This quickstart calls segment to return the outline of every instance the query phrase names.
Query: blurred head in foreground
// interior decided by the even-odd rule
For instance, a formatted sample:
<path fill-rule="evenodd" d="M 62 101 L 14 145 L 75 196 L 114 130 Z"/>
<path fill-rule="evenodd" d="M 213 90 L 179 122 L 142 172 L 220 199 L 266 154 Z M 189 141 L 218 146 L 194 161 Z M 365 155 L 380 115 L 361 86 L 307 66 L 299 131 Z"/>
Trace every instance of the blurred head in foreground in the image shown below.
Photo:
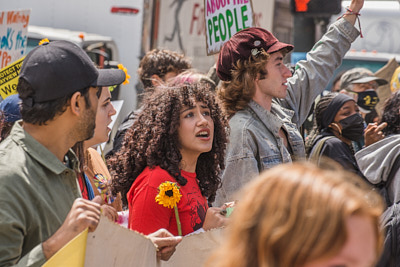
<path fill-rule="evenodd" d="M 264 172 L 240 192 L 241 199 L 234 211 L 226 242 L 213 256 L 209 261 L 210 266 L 260 266 L 271 267 L 283 266 L 306 267 L 339 266 L 373 266 L 381 252 L 383 239 L 379 226 L 379 218 L 383 210 L 382 199 L 366 185 L 358 176 L 338 168 L 326 168 L 322 169 L 310 163 L 295 163 L 293 164 L 283 164 Z"/>

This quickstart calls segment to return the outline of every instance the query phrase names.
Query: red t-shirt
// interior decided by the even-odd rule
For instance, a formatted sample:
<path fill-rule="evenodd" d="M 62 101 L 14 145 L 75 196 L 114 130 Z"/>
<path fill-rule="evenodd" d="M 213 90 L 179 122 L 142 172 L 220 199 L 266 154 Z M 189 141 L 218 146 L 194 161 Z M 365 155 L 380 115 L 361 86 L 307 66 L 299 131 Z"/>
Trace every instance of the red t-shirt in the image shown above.
<path fill-rule="evenodd" d="M 168 208 L 157 203 L 155 199 L 159 192 L 158 188 L 161 183 L 168 181 L 177 183 L 180 188 L 181 198 L 177 205 L 181 224 L 182 234 L 186 235 L 195 231 L 202 227 L 208 207 L 206 198 L 202 195 L 196 178 L 196 174 L 183 171 L 181 171 L 181 175 L 189 182 L 184 186 L 180 186 L 174 178 L 166 171 L 158 167 L 151 169 L 148 166 L 137 178 L 131 187 L 127 195 L 129 207 L 129 221 L 128 225 L 130 229 L 140 232 L 146 235 L 156 231 L 161 228 L 165 228 L 173 234 L 178 235 L 177 226 L 174 209 Z"/>

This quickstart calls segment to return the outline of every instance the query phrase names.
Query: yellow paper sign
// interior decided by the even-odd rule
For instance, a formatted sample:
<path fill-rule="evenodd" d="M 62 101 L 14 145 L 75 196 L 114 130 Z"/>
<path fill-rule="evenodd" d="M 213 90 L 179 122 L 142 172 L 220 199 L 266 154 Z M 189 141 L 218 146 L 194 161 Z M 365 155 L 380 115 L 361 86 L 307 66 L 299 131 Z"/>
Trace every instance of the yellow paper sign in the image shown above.
<path fill-rule="evenodd" d="M 72 266 L 77 267 L 84 267 L 86 250 L 86 246 L 88 233 L 88 229 L 86 229 L 72 240 L 60 250 L 43 265 L 43 267 L 68 267 Z"/>
<path fill-rule="evenodd" d="M 7 98 L 9 96 L 17 93 L 16 88 L 17 88 L 18 80 L 19 75 L 22 64 L 23 61 L 25 57 L 22 57 L 13 63 L 7 66 L 0 70 L 0 94 L 3 99 Z"/>

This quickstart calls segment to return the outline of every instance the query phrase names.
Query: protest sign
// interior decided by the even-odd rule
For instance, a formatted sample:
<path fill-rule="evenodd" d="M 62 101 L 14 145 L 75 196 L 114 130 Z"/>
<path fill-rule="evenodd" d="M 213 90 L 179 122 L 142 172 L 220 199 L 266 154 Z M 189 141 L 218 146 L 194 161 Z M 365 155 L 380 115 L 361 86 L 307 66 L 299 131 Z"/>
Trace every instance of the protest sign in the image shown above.
<path fill-rule="evenodd" d="M 19 59 L 24 55 L 27 43 L 27 29 L 29 21 L 30 14 L 30 10 L 15 10 L 11 11 L 0 11 L 0 69 L 4 68 L 11 63 Z"/>
<path fill-rule="evenodd" d="M 88 233 L 88 228 L 81 233 L 77 236 L 66 245 L 45 263 L 42 267 L 67 267 L 71 266 L 78 267 L 84 267 L 85 259 L 86 246 Z"/>
<path fill-rule="evenodd" d="M 187 57 L 192 59 L 192 67 L 202 72 L 207 73 L 212 65 L 215 63 L 215 57 L 207 55 L 205 11 L 204 0 L 161 0 L 159 4 L 158 12 L 159 16 L 159 21 L 155 26 L 154 30 L 155 34 L 154 45 L 158 47 L 182 53 Z M 266 29 L 272 32 L 273 28 L 274 13 L 275 7 L 275 1 L 256 0 L 252 0 L 251 4 L 253 12 L 252 18 L 253 20 L 252 26 L 261 27 Z M 150 27 L 143 27 L 143 36 L 153 36 Z M 144 39 L 143 45 L 147 50 L 151 50 L 150 41 L 144 42 L 149 39 Z M 143 25 L 151 25 L 151 19 Z M 281 29 L 287 29 L 284 25 Z M 276 33 L 280 33 L 279 29 Z"/>
<path fill-rule="evenodd" d="M 4 99 L 9 96 L 17 93 L 16 88 L 17 88 L 18 80 L 19 75 L 23 60 L 26 57 L 21 58 L 10 65 L 0 70 L 0 94 L 3 99 Z"/>
<path fill-rule="evenodd" d="M 162 261 L 160 265 L 163 267 L 184 267 L 188 266 L 193 267 L 203 267 L 209 258 L 221 245 L 224 239 L 224 228 L 217 228 L 201 233 L 185 236 L 177 247 L 176 250 L 172 256 L 168 261 Z"/>
<path fill-rule="evenodd" d="M 379 101 L 375 108 L 379 116 L 382 116 L 386 100 L 391 96 L 392 92 L 390 87 L 390 83 L 378 87 L 377 92 L 379 99 Z M 378 77 L 386 80 L 389 81 L 391 80 L 393 74 L 399 65 L 396 60 L 397 59 L 393 58 L 387 62 L 383 67 L 374 73 L 374 75 Z"/>
<path fill-rule="evenodd" d="M 207 53 L 209 55 L 218 53 L 223 44 L 230 39 L 230 37 L 240 30 L 254 26 L 253 25 L 253 12 L 251 0 L 204 0 L 205 12 L 206 35 Z"/>
<path fill-rule="evenodd" d="M 83 266 L 87 267 L 104 266 L 136 266 L 140 267 L 144 266 L 149 267 L 202 267 L 211 254 L 221 245 L 223 232 L 224 229 L 216 229 L 183 237 L 182 241 L 176 248 L 175 252 L 169 261 L 158 261 L 156 257 L 157 248 L 148 237 L 137 232 L 130 230 L 112 222 L 102 215 L 99 224 L 94 232 L 90 233 L 86 230 L 65 246 L 59 251 L 47 262 L 46 267 L 59 266 Z"/>
<path fill-rule="evenodd" d="M 176 251 L 169 261 L 157 261 L 156 256 L 156 247 L 148 237 L 137 232 L 124 228 L 102 216 L 99 224 L 95 232 L 88 234 L 85 262 L 85 267 L 106 266 L 120 266 L 173 267 L 184 267 L 188 266 L 195 267 L 202 267 L 210 255 L 221 245 L 223 229 L 220 228 L 184 237 L 180 244 L 176 247 Z"/>

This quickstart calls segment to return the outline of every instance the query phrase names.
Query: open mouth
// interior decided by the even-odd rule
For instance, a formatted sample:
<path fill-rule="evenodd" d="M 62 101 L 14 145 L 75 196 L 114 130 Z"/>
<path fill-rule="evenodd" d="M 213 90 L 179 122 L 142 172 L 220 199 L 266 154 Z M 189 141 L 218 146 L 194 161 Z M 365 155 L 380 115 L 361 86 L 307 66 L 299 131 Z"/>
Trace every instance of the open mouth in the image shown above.
<path fill-rule="evenodd" d="M 208 138 L 210 135 L 211 134 L 207 131 L 200 131 L 200 132 L 196 134 L 196 137 L 204 138 Z"/>

